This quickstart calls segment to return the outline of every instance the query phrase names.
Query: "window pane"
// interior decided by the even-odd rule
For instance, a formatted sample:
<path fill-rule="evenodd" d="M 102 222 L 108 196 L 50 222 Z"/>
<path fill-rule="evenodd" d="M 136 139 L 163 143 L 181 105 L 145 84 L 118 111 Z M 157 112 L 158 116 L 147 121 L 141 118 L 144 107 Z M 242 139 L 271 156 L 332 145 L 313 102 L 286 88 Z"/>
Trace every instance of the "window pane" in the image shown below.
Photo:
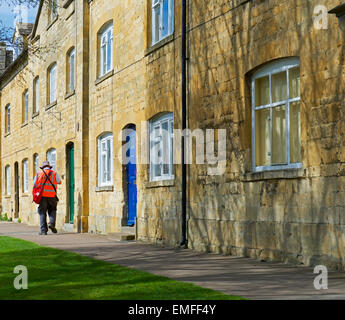
<path fill-rule="evenodd" d="M 56 65 L 52 67 L 50 71 L 50 103 L 52 103 L 56 101 Z"/>
<path fill-rule="evenodd" d="M 300 97 L 300 68 L 298 67 L 296 67 L 289 70 L 289 82 L 290 98 L 293 98 Z"/>
<path fill-rule="evenodd" d="M 112 39 L 111 41 L 112 33 L 110 29 L 107 33 L 107 39 L 108 37 L 107 46 L 107 55 L 106 70 L 107 72 L 111 70 L 111 64 L 112 58 L 111 60 L 112 54 Z"/>
<path fill-rule="evenodd" d="M 272 119 L 273 117 L 272 126 L 272 164 L 287 164 L 286 151 L 286 106 L 280 106 L 273 108 L 272 113 Z"/>
<path fill-rule="evenodd" d="M 153 165 L 154 169 L 154 177 L 161 177 L 161 164 L 155 164 Z"/>
<path fill-rule="evenodd" d="M 300 102 L 297 102 L 290 104 L 290 159 L 291 163 L 298 163 L 302 161 L 301 154 L 301 137 L 300 110 Z"/>
<path fill-rule="evenodd" d="M 170 151 L 169 149 L 170 155 L 170 173 L 172 176 L 173 172 L 173 166 L 174 150 L 173 145 L 174 147 L 173 140 L 173 121 L 170 121 Z"/>
<path fill-rule="evenodd" d="M 160 40 L 159 32 L 160 22 L 160 5 L 157 5 L 153 10 L 154 14 L 153 25 L 153 42 L 156 42 Z"/>
<path fill-rule="evenodd" d="M 69 88 L 71 93 L 74 89 L 74 81 L 75 65 L 74 60 L 75 58 L 74 51 L 73 51 L 70 56 L 70 88 Z"/>
<path fill-rule="evenodd" d="M 11 132 L 10 131 L 10 106 L 8 106 L 7 111 L 7 133 Z"/>
<path fill-rule="evenodd" d="M 150 139 L 150 167 L 152 168 L 152 172 L 153 178 L 162 176 L 161 175 L 161 161 L 162 163 L 161 155 L 161 146 L 160 127 L 158 126 L 159 127 L 155 126 L 151 134 Z"/>
<path fill-rule="evenodd" d="M 25 100 L 24 104 L 25 102 L 24 115 L 24 122 L 27 122 L 28 120 L 28 92 L 26 92 L 25 95 Z"/>
<path fill-rule="evenodd" d="M 286 100 L 287 98 L 287 84 L 286 86 L 287 79 L 286 77 L 287 75 L 285 71 L 272 75 L 272 81 L 271 79 L 272 85 L 272 101 L 273 103 Z"/>
<path fill-rule="evenodd" d="M 36 114 L 39 110 L 39 79 L 38 77 L 35 81 L 35 97 L 34 101 L 35 105 L 34 108 L 34 112 L 36 112 Z"/>
<path fill-rule="evenodd" d="M 255 105 L 257 106 L 266 105 L 270 103 L 269 92 L 269 76 L 264 76 L 266 77 L 256 79 L 255 82 Z"/>
<path fill-rule="evenodd" d="M 162 123 L 162 145 L 163 151 L 162 149 L 163 159 L 163 174 L 169 174 L 170 163 L 169 144 L 169 132 L 168 121 Z"/>
<path fill-rule="evenodd" d="M 28 160 L 25 160 L 24 163 L 23 174 L 24 178 L 23 191 L 26 192 L 28 191 Z"/>
<path fill-rule="evenodd" d="M 50 163 L 50 164 L 53 168 L 54 171 L 56 171 L 56 151 L 57 150 L 53 149 L 49 151 L 48 151 L 47 155 L 47 159 Z"/>
<path fill-rule="evenodd" d="M 163 116 L 156 120 L 150 123 L 150 166 L 151 178 L 160 180 L 164 176 L 166 177 L 172 174 L 172 164 L 173 160 L 172 149 L 173 140 L 172 142 L 173 130 L 173 118 L 172 113 Z"/>
<path fill-rule="evenodd" d="M 270 165 L 270 109 L 262 109 L 255 112 L 255 120 L 256 124 L 255 128 L 256 132 L 256 166 Z"/>
<path fill-rule="evenodd" d="M 6 168 L 6 193 L 9 194 L 10 194 L 10 185 L 11 187 L 10 180 L 10 168 L 8 165 Z"/>
<path fill-rule="evenodd" d="M 104 45 L 101 49 L 101 75 L 104 75 L 106 72 L 106 46 Z"/>
<path fill-rule="evenodd" d="M 35 171 L 34 174 L 38 171 L 39 167 L 39 159 L 37 154 L 34 158 L 34 167 Z"/>
<path fill-rule="evenodd" d="M 166 37 L 169 33 L 169 0 L 163 0 L 163 6 L 162 29 L 162 37 Z"/>
<path fill-rule="evenodd" d="M 107 173 L 107 182 L 110 182 L 111 180 L 111 160 L 112 162 L 111 155 L 111 141 L 109 138 L 107 141 L 107 171 L 106 169 Z"/>
<path fill-rule="evenodd" d="M 102 154 L 102 165 L 101 167 L 102 171 L 101 169 L 102 177 L 102 182 L 106 182 L 107 173 L 106 172 L 106 154 Z"/>

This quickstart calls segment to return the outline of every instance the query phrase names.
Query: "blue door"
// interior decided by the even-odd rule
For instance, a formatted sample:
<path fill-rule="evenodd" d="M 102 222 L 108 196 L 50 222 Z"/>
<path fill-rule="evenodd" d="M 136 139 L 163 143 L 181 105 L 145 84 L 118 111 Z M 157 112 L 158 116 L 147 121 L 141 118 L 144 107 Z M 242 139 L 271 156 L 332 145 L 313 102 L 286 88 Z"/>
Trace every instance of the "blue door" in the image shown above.
<path fill-rule="evenodd" d="M 126 142 L 129 147 L 126 154 L 127 162 L 128 162 L 127 167 L 127 211 L 128 209 L 127 216 L 127 225 L 130 226 L 134 225 L 137 212 L 137 196 L 136 173 L 136 131 L 132 130 L 126 138 Z"/>

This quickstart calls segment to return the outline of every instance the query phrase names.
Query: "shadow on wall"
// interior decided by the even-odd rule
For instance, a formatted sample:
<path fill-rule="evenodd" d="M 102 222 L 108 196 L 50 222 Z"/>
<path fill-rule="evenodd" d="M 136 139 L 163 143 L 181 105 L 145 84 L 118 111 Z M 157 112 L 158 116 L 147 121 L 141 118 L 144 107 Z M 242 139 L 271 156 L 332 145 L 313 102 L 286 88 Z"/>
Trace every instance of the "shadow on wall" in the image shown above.
<path fill-rule="evenodd" d="M 313 24 L 314 9 L 318 1 L 305 1 L 302 8 L 298 0 L 291 0 L 286 5 L 286 10 L 274 10 L 264 1 L 251 1 L 233 10 L 212 18 L 207 16 L 206 3 L 194 0 L 190 5 L 190 14 L 207 22 L 193 29 L 189 36 L 190 54 L 189 75 L 190 91 L 189 102 L 190 110 L 198 110 L 197 114 L 190 111 L 190 128 L 228 128 L 227 157 L 229 164 L 225 175 L 214 179 L 207 177 L 203 166 L 192 166 L 190 173 L 192 183 L 188 183 L 190 204 L 189 236 L 193 247 L 205 250 L 254 256 L 263 259 L 287 260 L 305 264 L 314 264 L 318 261 L 339 267 L 344 261 L 344 236 L 340 213 L 344 208 L 344 189 L 339 178 L 345 176 L 344 157 L 340 151 L 344 147 L 345 121 L 342 106 L 345 86 L 342 71 L 344 64 L 344 34 L 339 30 L 315 30 Z M 306 179 L 283 180 L 270 180 L 244 183 L 241 178 L 250 167 L 251 148 L 250 135 L 251 113 L 245 86 L 245 74 L 252 69 L 272 59 L 299 55 L 301 62 L 301 117 L 305 127 L 302 136 L 302 149 L 303 165 L 309 175 Z M 339 28 L 333 22 L 329 18 L 329 28 Z M 301 24 L 298 17 L 308 17 Z"/>

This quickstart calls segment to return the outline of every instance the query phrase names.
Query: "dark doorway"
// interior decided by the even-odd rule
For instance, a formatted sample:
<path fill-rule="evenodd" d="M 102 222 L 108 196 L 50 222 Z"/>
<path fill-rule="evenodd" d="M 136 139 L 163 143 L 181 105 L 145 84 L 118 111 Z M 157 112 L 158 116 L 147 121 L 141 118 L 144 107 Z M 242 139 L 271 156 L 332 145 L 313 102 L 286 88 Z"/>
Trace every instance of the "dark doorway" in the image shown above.
<path fill-rule="evenodd" d="M 15 162 L 14 167 L 14 176 L 15 182 L 14 180 L 15 194 L 15 203 L 14 214 L 14 218 L 19 218 L 19 212 L 20 208 L 19 207 L 20 203 L 19 198 L 19 167 L 18 162 Z"/>
<path fill-rule="evenodd" d="M 66 148 L 67 162 L 67 189 L 66 187 L 67 193 L 67 213 L 68 211 L 67 222 L 73 225 L 74 221 L 74 216 L 75 212 L 74 208 L 75 196 L 75 180 L 74 159 L 74 145 L 73 143 L 69 143 Z"/>
<path fill-rule="evenodd" d="M 127 200 L 127 226 L 132 226 L 135 224 L 135 220 L 137 215 L 137 187 L 136 180 L 137 174 L 136 169 L 137 171 L 136 160 L 136 130 L 135 126 L 131 126 L 125 129 L 127 150 L 126 153 L 126 182 L 127 188 L 126 192 Z"/>

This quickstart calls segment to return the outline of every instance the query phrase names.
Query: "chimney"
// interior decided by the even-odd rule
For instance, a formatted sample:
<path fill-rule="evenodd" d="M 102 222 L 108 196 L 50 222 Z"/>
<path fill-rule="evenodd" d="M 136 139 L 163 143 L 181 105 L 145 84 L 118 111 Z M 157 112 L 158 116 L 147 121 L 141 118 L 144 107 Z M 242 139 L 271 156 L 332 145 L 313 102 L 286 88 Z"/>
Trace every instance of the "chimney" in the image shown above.
<path fill-rule="evenodd" d="M 6 50 L 6 58 L 5 67 L 7 68 L 13 61 L 13 51 L 11 50 Z"/>
<path fill-rule="evenodd" d="M 5 70 L 13 61 L 13 51 L 11 50 L 7 50 L 6 47 L 6 43 L 4 42 L 0 42 L 0 74 L 2 74 Z"/>
<path fill-rule="evenodd" d="M 6 68 L 6 43 L 2 42 L 0 42 L 0 74 L 2 74 Z"/>

